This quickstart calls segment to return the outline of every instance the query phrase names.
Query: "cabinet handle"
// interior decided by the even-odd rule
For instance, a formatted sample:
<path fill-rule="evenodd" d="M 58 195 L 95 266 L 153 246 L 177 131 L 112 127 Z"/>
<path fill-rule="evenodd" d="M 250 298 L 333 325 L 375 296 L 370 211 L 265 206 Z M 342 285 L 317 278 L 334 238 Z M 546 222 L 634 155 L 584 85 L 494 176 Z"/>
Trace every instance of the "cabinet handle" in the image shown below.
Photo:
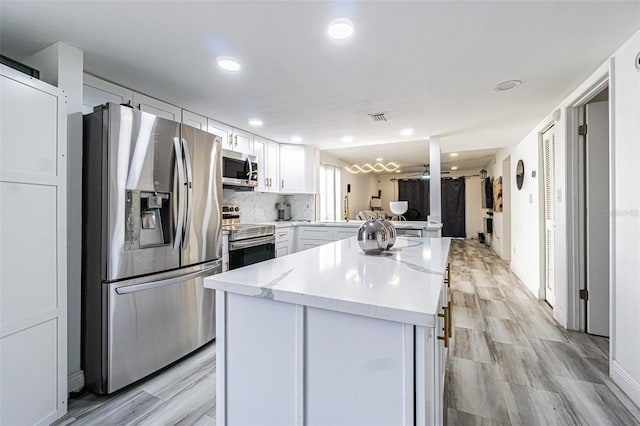
<path fill-rule="evenodd" d="M 452 336 L 452 307 L 450 303 L 448 303 L 446 312 L 448 316 L 448 337 L 451 338 Z"/>
<path fill-rule="evenodd" d="M 443 340 L 444 342 L 444 347 L 447 348 L 449 347 L 449 339 L 450 337 L 449 332 L 450 326 L 449 321 L 450 317 L 448 311 L 449 310 L 447 306 L 443 306 L 443 313 L 440 313 L 436 315 L 440 318 L 444 318 L 444 323 L 443 328 L 444 336 L 437 336 L 438 341 L 439 340 Z"/>
<path fill-rule="evenodd" d="M 236 148 L 238 144 L 238 135 L 234 135 L 235 143 Z"/>
<path fill-rule="evenodd" d="M 447 266 L 446 270 L 447 274 L 446 279 L 447 287 L 451 288 L 451 270 L 450 263 L 448 263 Z"/>
<path fill-rule="evenodd" d="M 141 110 L 141 103 L 139 103 L 137 107 L 138 110 Z"/>
<path fill-rule="evenodd" d="M 282 179 L 281 186 L 281 188 L 284 188 L 284 179 Z"/>
<path fill-rule="evenodd" d="M 132 105 L 131 100 L 128 100 L 127 103 L 127 104 L 130 108 Z"/>

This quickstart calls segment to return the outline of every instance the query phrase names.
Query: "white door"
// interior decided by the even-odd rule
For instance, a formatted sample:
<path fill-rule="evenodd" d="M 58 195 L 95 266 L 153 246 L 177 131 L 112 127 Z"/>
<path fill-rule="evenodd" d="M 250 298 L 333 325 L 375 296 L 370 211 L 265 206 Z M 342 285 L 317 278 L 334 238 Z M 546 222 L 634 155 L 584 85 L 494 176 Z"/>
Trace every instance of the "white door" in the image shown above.
<path fill-rule="evenodd" d="M 269 179 L 268 192 L 279 192 L 279 172 L 280 168 L 279 161 L 280 156 L 279 147 L 281 145 L 276 142 L 271 141 L 267 141 L 266 154 L 266 159 L 263 171 Z"/>
<path fill-rule="evenodd" d="M 609 336 L 609 181 L 609 140 L 608 101 L 587 104 L 585 108 L 587 128 L 586 143 L 586 272 L 586 285 L 588 293 L 587 306 L 587 332 L 595 335 Z"/>
<path fill-rule="evenodd" d="M 280 191 L 284 193 L 299 193 L 304 190 L 305 172 L 305 155 L 304 146 L 300 145 L 290 145 L 282 144 L 280 147 L 280 177 L 279 182 Z"/>
<path fill-rule="evenodd" d="M 261 138 L 255 135 L 254 140 L 254 154 L 256 157 L 256 161 L 258 165 L 258 184 L 254 191 L 267 192 L 268 190 L 268 176 L 266 172 L 266 166 L 267 140 Z M 277 247 L 276 250 L 277 253 Z"/>
<path fill-rule="evenodd" d="M 545 269 L 545 300 L 553 307 L 555 303 L 554 290 L 554 237 L 555 233 L 554 214 L 554 173 L 555 143 L 554 128 L 552 127 L 542 134 L 543 144 L 543 151 L 544 165 L 543 169 L 544 189 L 544 203 Z"/>
<path fill-rule="evenodd" d="M 232 149 L 236 151 L 250 154 L 254 152 L 253 147 L 253 134 L 234 128 L 233 131 L 233 147 Z"/>

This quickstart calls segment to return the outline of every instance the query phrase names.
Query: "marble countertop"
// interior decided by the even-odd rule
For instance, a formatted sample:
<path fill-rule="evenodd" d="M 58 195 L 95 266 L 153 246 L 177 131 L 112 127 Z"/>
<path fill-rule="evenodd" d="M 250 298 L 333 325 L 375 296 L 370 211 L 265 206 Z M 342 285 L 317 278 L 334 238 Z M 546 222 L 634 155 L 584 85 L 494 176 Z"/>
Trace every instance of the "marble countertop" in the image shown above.
<path fill-rule="evenodd" d="M 311 222 L 307 221 L 284 221 L 262 222 L 260 223 L 263 224 L 273 225 L 277 227 L 308 226 L 331 227 L 352 227 L 356 228 L 361 226 L 365 222 L 361 220 L 350 220 L 349 222 L 343 221 L 315 221 Z M 396 228 L 411 229 L 442 229 L 442 223 L 430 223 L 426 221 L 392 221 Z"/>
<path fill-rule="evenodd" d="M 248 296 L 266 298 L 278 301 L 405 323 L 432 327 L 435 323 L 435 316 L 440 309 L 439 298 L 450 247 L 450 238 L 409 238 L 399 237 L 391 250 L 380 256 L 365 255 L 359 248 L 356 236 L 277 258 L 205 278 L 205 287 Z"/>

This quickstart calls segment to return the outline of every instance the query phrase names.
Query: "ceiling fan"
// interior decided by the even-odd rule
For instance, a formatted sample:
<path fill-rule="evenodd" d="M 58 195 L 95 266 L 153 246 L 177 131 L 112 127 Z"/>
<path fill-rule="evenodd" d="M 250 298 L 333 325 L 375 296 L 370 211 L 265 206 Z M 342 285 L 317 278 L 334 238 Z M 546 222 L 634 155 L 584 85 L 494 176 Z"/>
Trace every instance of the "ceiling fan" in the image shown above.
<path fill-rule="evenodd" d="M 429 164 L 424 164 L 423 166 L 425 169 L 421 172 L 415 173 L 411 175 L 406 176 L 405 178 L 409 179 L 413 179 L 417 178 L 422 179 L 430 179 L 430 171 Z M 441 171 L 441 175 L 447 174 L 451 173 L 448 171 Z"/>

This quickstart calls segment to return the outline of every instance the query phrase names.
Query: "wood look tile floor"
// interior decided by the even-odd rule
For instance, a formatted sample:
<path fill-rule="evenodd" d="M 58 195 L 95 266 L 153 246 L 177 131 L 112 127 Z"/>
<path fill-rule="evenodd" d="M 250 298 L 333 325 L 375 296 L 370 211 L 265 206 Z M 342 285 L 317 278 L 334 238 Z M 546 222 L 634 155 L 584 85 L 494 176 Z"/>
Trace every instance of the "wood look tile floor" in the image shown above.
<path fill-rule="evenodd" d="M 456 241 L 452 245 L 452 281 L 451 290 L 454 331 L 447 362 L 446 383 L 447 425 L 640 425 L 633 414 L 640 417 L 640 411 L 629 412 L 608 385 L 608 339 L 565 330 L 554 321 L 549 306 L 535 299 L 504 262 L 485 246 L 475 241 Z M 215 342 L 153 376 L 141 381 L 109 397 L 96 395 L 88 392 L 69 400 L 68 414 L 58 421 L 57 425 L 215 425 Z"/>

